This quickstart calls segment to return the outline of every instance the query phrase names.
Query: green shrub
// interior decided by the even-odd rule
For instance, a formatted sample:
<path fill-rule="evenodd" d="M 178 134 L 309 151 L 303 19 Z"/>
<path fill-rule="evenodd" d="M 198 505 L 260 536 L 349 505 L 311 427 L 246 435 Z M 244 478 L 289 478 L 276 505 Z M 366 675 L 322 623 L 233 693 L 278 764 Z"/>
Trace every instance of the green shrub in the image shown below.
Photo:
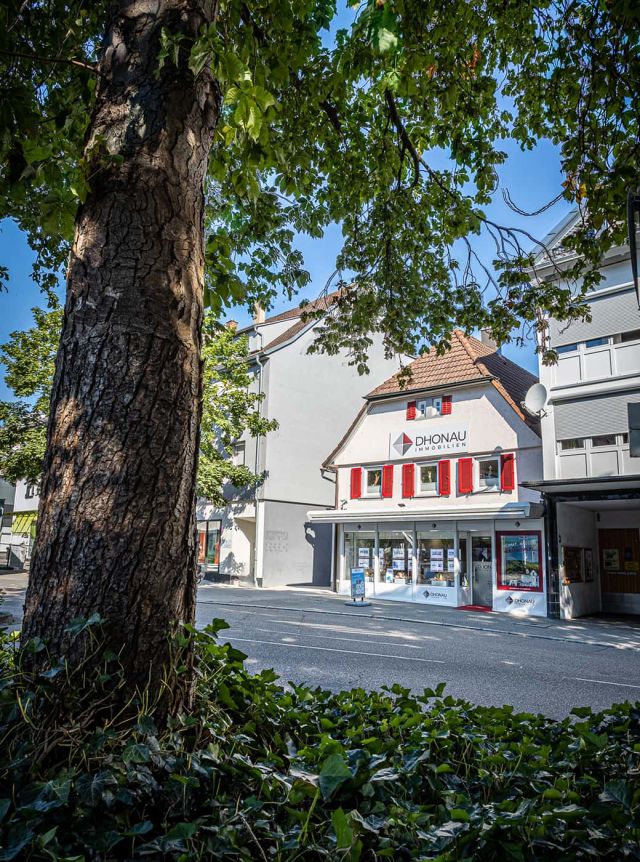
<path fill-rule="evenodd" d="M 444 695 L 443 686 L 418 697 L 398 686 L 375 693 L 357 689 L 336 694 L 303 686 L 281 687 L 271 670 L 252 676 L 244 669 L 242 653 L 215 640 L 216 628 L 185 634 L 196 639 L 199 673 L 195 708 L 159 735 L 142 702 L 136 716 L 95 715 L 96 693 L 102 691 L 105 703 L 118 678 L 116 657 L 104 655 L 104 672 L 80 684 L 60 662 L 35 679 L 20 668 L 21 656 L 6 639 L 0 650 L 0 859 L 99 860 L 141 859 L 300 860 L 507 860 L 640 859 L 640 705 L 622 704 L 596 715 L 583 708 L 561 722 L 502 708 L 479 707 Z"/>

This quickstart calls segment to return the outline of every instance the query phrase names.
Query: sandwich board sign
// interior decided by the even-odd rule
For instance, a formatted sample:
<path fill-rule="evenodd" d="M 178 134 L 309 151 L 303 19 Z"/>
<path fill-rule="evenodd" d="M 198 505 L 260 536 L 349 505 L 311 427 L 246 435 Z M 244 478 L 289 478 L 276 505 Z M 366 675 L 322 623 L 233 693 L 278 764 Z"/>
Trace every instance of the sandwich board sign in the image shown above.
<path fill-rule="evenodd" d="M 365 573 L 364 568 L 351 568 L 351 596 L 354 601 L 357 599 L 364 599 L 365 595 Z"/>

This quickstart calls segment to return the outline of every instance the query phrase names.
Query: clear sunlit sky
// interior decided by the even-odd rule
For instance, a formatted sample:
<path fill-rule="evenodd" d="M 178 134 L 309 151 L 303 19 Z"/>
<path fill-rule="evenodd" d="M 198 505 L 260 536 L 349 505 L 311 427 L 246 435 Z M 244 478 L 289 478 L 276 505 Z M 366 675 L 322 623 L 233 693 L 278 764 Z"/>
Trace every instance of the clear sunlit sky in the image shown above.
<path fill-rule="evenodd" d="M 560 172 L 558 152 L 550 143 L 543 141 L 534 150 L 522 153 L 514 143 L 505 141 L 502 147 L 510 156 L 499 169 L 499 184 L 492 205 L 483 209 L 489 217 L 503 225 L 523 228 L 540 241 L 567 214 L 570 205 L 562 201 L 540 215 L 528 218 L 516 214 L 503 201 L 502 190 L 507 188 L 516 206 L 525 211 L 536 211 L 558 195 L 564 178 Z M 0 264 L 8 267 L 10 275 L 8 292 L 0 293 L 0 344 L 5 343 L 10 332 L 27 328 L 33 323 L 31 308 L 37 306 L 46 307 L 46 299 L 31 279 L 31 268 L 34 257 L 23 234 L 11 220 L 0 221 Z M 335 268 L 334 262 L 341 245 L 340 226 L 332 226 L 319 241 L 300 235 L 297 244 L 304 255 L 306 267 L 311 276 L 311 282 L 294 302 L 318 297 Z M 508 344 L 503 349 L 503 354 L 537 374 L 537 360 L 534 344 L 530 341 L 523 346 Z M 495 247 L 489 237 L 474 240 L 474 248 L 483 260 L 488 263 L 495 257 Z M 251 315 L 248 309 L 237 307 L 228 310 L 227 319 L 236 319 L 242 326 L 250 322 Z M 277 313 L 291 306 L 289 300 L 281 299 L 268 312 Z M 0 400 L 13 398 L 2 377 L 0 384 Z M 337 18 L 336 26 L 348 24 L 345 12 Z M 61 279 L 60 298 L 64 298 L 64 285 Z M 533 244 L 523 240 L 523 246 L 528 249 Z M 444 166 L 443 160 L 437 165 L 431 158 L 433 166 Z"/>

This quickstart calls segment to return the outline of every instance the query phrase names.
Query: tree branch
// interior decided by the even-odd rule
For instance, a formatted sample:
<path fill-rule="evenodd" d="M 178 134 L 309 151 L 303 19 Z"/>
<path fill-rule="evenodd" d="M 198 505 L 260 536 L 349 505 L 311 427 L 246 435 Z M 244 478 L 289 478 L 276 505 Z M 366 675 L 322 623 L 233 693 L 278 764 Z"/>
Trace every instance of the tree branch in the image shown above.
<path fill-rule="evenodd" d="M 339 135 L 342 136 L 342 127 L 337 110 L 333 104 L 327 99 L 322 99 L 319 103 L 327 115 L 331 124 Z"/>
<path fill-rule="evenodd" d="M 390 117 L 397 131 L 404 146 L 409 152 L 413 160 L 414 174 L 414 178 L 410 188 L 414 188 L 418 184 L 420 177 L 420 165 L 421 161 L 420 156 L 413 144 L 399 115 L 394 98 L 390 91 L 391 90 L 385 89 L 385 98 L 389 111 Z"/>
<path fill-rule="evenodd" d="M 5 51 L 0 49 L 0 56 L 4 56 L 10 58 L 22 59 L 41 64 L 55 64 L 70 65 L 90 72 L 96 75 L 102 75 L 97 67 L 89 63 L 74 59 L 68 58 L 55 58 L 15 51 Z"/>

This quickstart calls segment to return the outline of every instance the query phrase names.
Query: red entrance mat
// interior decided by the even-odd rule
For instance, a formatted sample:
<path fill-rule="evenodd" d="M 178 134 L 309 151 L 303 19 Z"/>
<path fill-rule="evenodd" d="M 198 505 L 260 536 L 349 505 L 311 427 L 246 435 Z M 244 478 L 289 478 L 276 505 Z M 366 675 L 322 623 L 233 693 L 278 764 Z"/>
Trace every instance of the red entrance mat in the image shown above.
<path fill-rule="evenodd" d="M 492 611 L 492 607 L 481 605 L 474 605 L 472 604 L 470 605 L 461 606 L 457 608 L 458 610 L 469 611 L 473 611 L 488 612 Z"/>

